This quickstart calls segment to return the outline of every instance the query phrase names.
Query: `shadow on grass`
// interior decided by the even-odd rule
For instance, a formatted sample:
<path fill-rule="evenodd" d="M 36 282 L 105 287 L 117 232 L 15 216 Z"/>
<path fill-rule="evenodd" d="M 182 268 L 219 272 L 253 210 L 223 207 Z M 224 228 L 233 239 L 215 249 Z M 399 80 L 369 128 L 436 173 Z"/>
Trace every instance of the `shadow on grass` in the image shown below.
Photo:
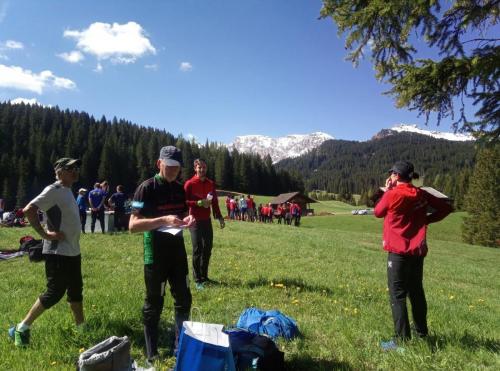
<path fill-rule="evenodd" d="M 242 288 L 240 287 L 247 287 L 252 289 L 258 287 L 270 287 L 272 281 L 273 285 L 280 284 L 285 286 L 288 288 L 299 288 L 303 292 L 313 292 L 331 295 L 334 293 L 331 287 L 318 285 L 311 285 L 307 283 L 301 279 L 282 277 L 273 278 L 272 280 L 263 277 L 259 277 L 259 278 L 247 281 L 236 280 L 232 280 L 227 282 L 220 282 L 219 285 L 221 286 L 234 287 Z"/>
<path fill-rule="evenodd" d="M 500 354 L 500 342 L 497 340 L 489 338 L 481 338 L 466 332 L 465 334 L 457 334 L 448 336 L 430 335 L 426 338 L 426 340 L 430 347 L 432 352 L 436 352 L 440 349 L 444 348 L 449 345 L 456 345 L 473 351 L 477 350 L 482 349 L 495 353 Z"/>
<path fill-rule="evenodd" d="M 298 357 L 287 360 L 286 365 L 286 370 L 316 370 L 320 371 L 341 370 L 355 370 L 349 363 L 340 361 L 333 360 L 315 359 L 306 355 L 305 357 Z"/>

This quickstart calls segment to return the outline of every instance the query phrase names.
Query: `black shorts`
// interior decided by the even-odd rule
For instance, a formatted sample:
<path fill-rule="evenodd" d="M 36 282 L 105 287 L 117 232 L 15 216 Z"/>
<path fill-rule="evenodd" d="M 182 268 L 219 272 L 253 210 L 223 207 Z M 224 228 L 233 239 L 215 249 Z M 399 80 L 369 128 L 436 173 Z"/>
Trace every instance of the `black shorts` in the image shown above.
<path fill-rule="evenodd" d="M 45 269 L 47 281 L 47 290 L 39 298 L 45 309 L 47 309 L 59 302 L 66 292 L 68 302 L 82 302 L 83 283 L 81 269 L 81 255 L 75 256 L 67 256 L 47 254 L 44 255 L 45 261 Z"/>

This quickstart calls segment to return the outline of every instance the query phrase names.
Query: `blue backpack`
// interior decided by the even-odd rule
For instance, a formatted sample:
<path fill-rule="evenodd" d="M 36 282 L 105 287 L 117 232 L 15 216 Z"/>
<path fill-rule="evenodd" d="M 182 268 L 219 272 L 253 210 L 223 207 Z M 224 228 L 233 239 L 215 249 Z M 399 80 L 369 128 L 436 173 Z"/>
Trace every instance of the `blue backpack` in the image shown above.
<path fill-rule="evenodd" d="M 295 320 L 287 316 L 276 310 L 264 311 L 260 309 L 251 307 L 244 310 L 240 316 L 237 323 L 238 328 L 246 329 L 251 332 L 262 335 L 266 335 L 275 340 L 278 337 L 282 337 L 289 340 L 299 335 L 299 331 L 295 321 Z"/>

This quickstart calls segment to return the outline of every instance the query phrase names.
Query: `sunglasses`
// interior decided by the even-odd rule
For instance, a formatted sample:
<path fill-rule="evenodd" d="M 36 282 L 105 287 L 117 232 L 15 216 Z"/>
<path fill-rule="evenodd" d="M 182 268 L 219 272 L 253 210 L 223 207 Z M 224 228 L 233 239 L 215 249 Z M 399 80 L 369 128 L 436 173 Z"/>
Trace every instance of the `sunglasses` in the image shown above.
<path fill-rule="evenodd" d="M 80 171 L 80 168 L 78 167 L 64 167 L 63 170 L 76 172 Z"/>

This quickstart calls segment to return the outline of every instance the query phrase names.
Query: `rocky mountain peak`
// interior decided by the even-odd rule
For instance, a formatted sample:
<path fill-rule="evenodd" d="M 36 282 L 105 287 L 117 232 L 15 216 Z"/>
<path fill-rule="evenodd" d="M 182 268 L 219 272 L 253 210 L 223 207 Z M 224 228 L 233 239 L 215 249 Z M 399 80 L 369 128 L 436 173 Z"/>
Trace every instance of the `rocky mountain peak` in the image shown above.
<path fill-rule="evenodd" d="M 297 157 L 319 146 L 327 140 L 335 139 L 331 135 L 321 132 L 315 132 L 310 134 L 293 134 L 282 137 L 274 138 L 262 135 L 248 135 L 236 137 L 232 143 L 227 146 L 230 151 L 234 148 L 241 153 L 258 153 L 262 158 L 269 154 L 274 164 L 283 159 Z"/>

